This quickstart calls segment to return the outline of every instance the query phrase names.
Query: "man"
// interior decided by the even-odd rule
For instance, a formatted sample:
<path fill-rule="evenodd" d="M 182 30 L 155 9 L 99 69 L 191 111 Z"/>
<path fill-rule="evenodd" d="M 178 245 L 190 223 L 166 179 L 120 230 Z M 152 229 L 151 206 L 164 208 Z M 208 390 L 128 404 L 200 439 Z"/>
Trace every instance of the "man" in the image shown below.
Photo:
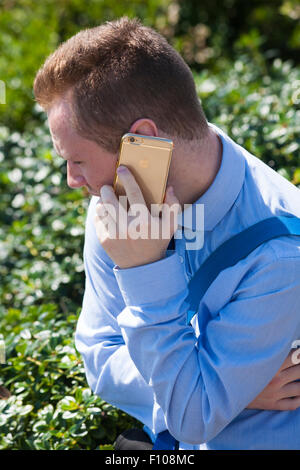
<path fill-rule="evenodd" d="M 155 434 L 167 429 L 181 444 L 181 448 L 199 449 L 205 442 L 208 449 L 300 449 L 300 435 L 295 431 L 300 423 L 299 366 L 293 365 L 290 352 L 292 345 L 300 336 L 299 306 L 300 284 L 300 237 L 282 237 L 261 245 L 245 259 L 220 274 L 204 295 L 196 318 L 192 325 L 186 322 L 187 283 L 211 252 L 235 234 L 259 221 L 274 215 L 300 215 L 299 190 L 255 157 L 233 142 L 224 132 L 207 122 L 197 96 L 191 72 L 180 56 L 161 35 L 136 20 L 122 19 L 80 32 L 59 47 L 47 60 L 36 76 L 34 90 L 36 99 L 48 114 L 49 125 L 55 149 L 67 162 L 68 185 L 74 189 L 85 185 L 92 196 L 87 216 L 84 254 L 86 282 L 83 306 L 76 332 L 76 344 L 83 357 L 88 383 L 96 394 L 140 420 Z M 168 239 L 137 239 L 112 237 L 105 220 L 112 208 L 121 209 L 112 188 L 121 136 L 127 132 L 172 139 L 174 146 L 164 207 L 175 207 L 182 226 L 170 231 Z M 203 233 L 190 217 L 180 217 L 179 209 L 185 214 L 204 203 L 204 244 L 197 249 L 186 249 L 191 228 L 201 240 Z M 125 168 L 119 174 L 130 204 L 144 204 L 143 195 L 130 171 Z M 157 222 L 162 226 L 169 223 L 170 212 L 165 211 Z M 168 249 L 173 233 L 184 236 L 175 237 L 175 250 Z M 110 221 L 126 232 L 129 227 L 116 220 Z M 148 226 L 156 215 L 143 221 Z"/>

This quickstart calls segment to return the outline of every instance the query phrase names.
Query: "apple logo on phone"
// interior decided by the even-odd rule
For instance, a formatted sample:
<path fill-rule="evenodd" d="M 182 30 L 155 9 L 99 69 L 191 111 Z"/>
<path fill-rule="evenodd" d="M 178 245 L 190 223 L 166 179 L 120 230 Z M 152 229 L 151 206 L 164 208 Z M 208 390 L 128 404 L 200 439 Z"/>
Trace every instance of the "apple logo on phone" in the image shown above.
<path fill-rule="evenodd" d="M 149 161 L 147 160 L 140 160 L 139 162 L 139 166 L 143 168 L 148 168 L 149 166 Z"/>

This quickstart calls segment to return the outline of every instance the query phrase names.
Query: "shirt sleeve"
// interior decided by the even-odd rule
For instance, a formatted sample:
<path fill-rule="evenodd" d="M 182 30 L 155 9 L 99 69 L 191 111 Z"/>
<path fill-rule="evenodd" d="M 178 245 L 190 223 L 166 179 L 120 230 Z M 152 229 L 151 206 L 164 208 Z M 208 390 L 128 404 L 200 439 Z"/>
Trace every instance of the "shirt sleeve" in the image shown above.
<path fill-rule="evenodd" d="M 187 287 L 179 257 L 175 255 L 152 264 L 128 269 L 113 269 L 126 305 L 117 318 L 131 357 L 147 383 L 153 388 L 156 399 L 163 411 L 168 429 L 177 440 L 193 444 L 208 442 L 233 420 L 261 391 L 273 377 L 283 362 L 299 332 L 300 258 L 274 258 L 270 263 L 261 265 L 242 279 L 230 301 L 217 312 L 210 312 L 203 301 L 198 315 L 206 315 L 210 318 L 197 340 L 192 326 L 186 324 L 187 306 L 185 300 L 188 293 Z"/>
<path fill-rule="evenodd" d="M 128 413 L 145 424 L 156 433 L 166 429 L 164 416 L 155 400 L 152 389 L 145 381 L 136 367 L 130 356 L 117 321 L 117 316 L 123 309 L 125 305 L 113 272 L 114 264 L 103 249 L 97 237 L 93 222 L 95 210 L 96 198 L 93 198 L 89 206 L 86 224 L 84 251 L 84 260 L 86 279 L 83 303 L 75 334 L 75 344 L 83 359 L 87 380 L 94 393 L 106 401 Z"/>

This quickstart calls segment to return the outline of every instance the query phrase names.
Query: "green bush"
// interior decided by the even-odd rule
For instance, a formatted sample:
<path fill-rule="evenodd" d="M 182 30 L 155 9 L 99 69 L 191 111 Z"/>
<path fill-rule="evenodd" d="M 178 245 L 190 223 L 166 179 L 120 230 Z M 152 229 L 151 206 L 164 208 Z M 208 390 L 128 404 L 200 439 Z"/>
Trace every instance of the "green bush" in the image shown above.
<path fill-rule="evenodd" d="M 84 286 L 83 262 L 82 258 L 84 223 L 88 201 L 83 190 L 71 191 L 67 188 L 64 162 L 51 149 L 51 140 L 45 125 L 30 132 L 9 134 L 8 128 L 0 127 L 0 156 L 2 168 L 0 179 L 1 198 L 0 203 L 0 269 L 1 281 L 0 332 L 5 336 L 7 364 L 0 369 L 0 381 L 13 395 L 7 400 L 0 400 L 0 449 L 94 449 L 101 444 L 107 446 L 113 443 L 118 433 L 135 423 L 133 419 L 91 394 L 86 381 L 81 358 L 74 347 L 74 331 L 81 304 Z"/>
<path fill-rule="evenodd" d="M 65 318 L 59 314 L 54 304 L 45 304 L 39 307 L 32 306 L 21 309 L 8 308 L 5 321 L 7 328 L 6 336 L 8 364 L 1 369 L 6 379 L 5 385 L 14 393 L 8 400 L 0 400 L 0 449 L 47 449 L 51 450 L 68 449 L 99 449 L 102 442 L 112 443 L 120 432 L 127 428 L 133 420 L 91 393 L 86 383 L 81 359 L 74 347 L 73 334 L 77 317 L 71 314 Z"/>
<path fill-rule="evenodd" d="M 37 127 L 33 132 L 20 134 L 15 132 L 10 135 L 8 129 L 0 127 L 0 154 L 2 169 L 0 180 L 1 199 L 0 203 L 1 215 L 1 225 L 0 232 L 2 241 L 0 255 L 2 261 L 0 272 L 2 280 L 0 290 L 3 307 L 11 306 L 13 300 L 14 307 L 18 308 L 35 303 L 40 304 L 58 300 L 61 310 L 66 313 L 73 311 L 81 301 L 84 284 L 82 253 L 85 214 L 88 201 L 83 198 L 84 191 L 70 191 L 66 183 L 64 161 L 51 151 L 51 139 L 46 127 Z"/>
<path fill-rule="evenodd" d="M 213 74 L 207 71 L 195 76 L 198 93 L 201 97 L 203 106 L 208 119 L 220 127 L 226 132 L 239 144 L 255 155 L 296 185 L 300 185 L 300 160 L 299 156 L 300 140 L 300 68 L 292 66 L 291 62 L 275 59 L 269 68 L 264 62 L 252 62 L 250 56 L 242 56 L 237 60 L 228 64 L 217 74 Z"/>

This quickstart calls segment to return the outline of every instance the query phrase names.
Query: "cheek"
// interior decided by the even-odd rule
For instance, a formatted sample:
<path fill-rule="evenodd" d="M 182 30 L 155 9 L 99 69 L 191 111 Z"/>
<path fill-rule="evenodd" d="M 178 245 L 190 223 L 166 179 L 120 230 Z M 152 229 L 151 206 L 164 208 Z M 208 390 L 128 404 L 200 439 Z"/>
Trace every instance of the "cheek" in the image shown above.
<path fill-rule="evenodd" d="M 100 187 L 103 185 L 113 185 L 114 178 L 115 174 L 116 166 L 114 162 L 110 162 L 106 164 L 98 165 L 94 166 L 93 170 L 89 172 L 90 180 L 91 181 L 93 181 L 96 186 Z"/>

